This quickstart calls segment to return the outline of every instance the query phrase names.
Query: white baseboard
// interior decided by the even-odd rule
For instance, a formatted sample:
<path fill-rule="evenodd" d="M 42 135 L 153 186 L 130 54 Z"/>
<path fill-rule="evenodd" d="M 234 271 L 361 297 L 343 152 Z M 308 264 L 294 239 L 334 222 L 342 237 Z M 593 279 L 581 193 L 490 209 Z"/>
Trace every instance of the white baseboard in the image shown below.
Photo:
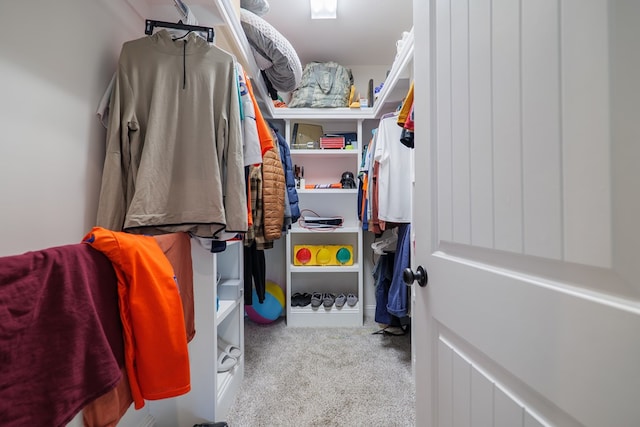
<path fill-rule="evenodd" d="M 364 318 L 367 320 L 372 319 L 370 320 L 375 320 L 375 315 L 376 305 L 365 305 L 364 308 Z"/>
<path fill-rule="evenodd" d="M 139 423 L 137 427 L 154 427 L 155 425 L 155 420 L 153 416 L 149 414 L 146 414 L 145 418 Z"/>

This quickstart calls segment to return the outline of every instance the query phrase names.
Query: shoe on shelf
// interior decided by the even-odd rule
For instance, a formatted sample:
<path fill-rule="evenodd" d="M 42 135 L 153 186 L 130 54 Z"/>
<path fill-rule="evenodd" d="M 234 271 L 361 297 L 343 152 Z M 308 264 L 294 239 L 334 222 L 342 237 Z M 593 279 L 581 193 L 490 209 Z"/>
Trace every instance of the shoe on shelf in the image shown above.
<path fill-rule="evenodd" d="M 322 298 L 324 307 L 327 308 L 328 308 L 332 307 L 335 301 L 335 295 L 330 293 L 324 293 Z"/>
<path fill-rule="evenodd" d="M 220 352 L 226 353 L 237 360 L 242 354 L 241 350 L 238 346 L 231 344 L 220 338 L 218 338 L 218 348 Z"/>
<path fill-rule="evenodd" d="M 227 372 L 237 365 L 237 359 L 228 353 L 224 351 L 218 350 L 217 369 L 218 374 L 222 372 Z"/>
<path fill-rule="evenodd" d="M 318 292 L 313 292 L 311 296 L 311 298 L 310 303 L 313 308 L 317 308 L 321 306 L 323 303 L 323 294 L 322 294 Z"/>
<path fill-rule="evenodd" d="M 347 295 L 347 303 L 350 307 L 354 307 L 357 303 L 358 301 L 358 297 L 354 294 L 351 293 Z"/>
<path fill-rule="evenodd" d="M 302 294 L 298 292 L 297 292 L 293 294 L 291 298 L 291 305 L 292 307 L 296 307 L 301 306 L 300 304 L 300 300 L 302 296 Z"/>
<path fill-rule="evenodd" d="M 345 305 L 347 297 L 346 296 L 343 292 L 336 297 L 335 302 L 336 307 L 339 308 L 343 307 Z"/>
<path fill-rule="evenodd" d="M 311 304 L 312 295 L 309 293 L 303 293 L 298 301 L 298 306 L 301 307 L 305 307 Z"/>

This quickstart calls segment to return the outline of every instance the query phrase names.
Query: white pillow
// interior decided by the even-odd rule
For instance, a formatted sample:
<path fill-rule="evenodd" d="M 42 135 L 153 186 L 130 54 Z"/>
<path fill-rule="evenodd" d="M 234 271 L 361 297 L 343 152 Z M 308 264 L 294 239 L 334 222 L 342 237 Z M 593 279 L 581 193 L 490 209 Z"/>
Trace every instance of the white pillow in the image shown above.
<path fill-rule="evenodd" d="M 274 64 L 263 70 L 276 90 L 284 92 L 292 92 L 300 83 L 302 75 L 302 67 L 298 56 L 294 49 L 287 39 L 279 33 L 276 29 L 263 19 L 248 10 L 240 9 L 241 24 L 250 45 L 254 51 L 254 56 L 261 69 L 269 63 Z"/>
<path fill-rule="evenodd" d="M 269 11 L 270 7 L 267 0 L 241 0 L 240 4 L 241 8 L 248 10 L 260 16 L 264 15 Z"/>

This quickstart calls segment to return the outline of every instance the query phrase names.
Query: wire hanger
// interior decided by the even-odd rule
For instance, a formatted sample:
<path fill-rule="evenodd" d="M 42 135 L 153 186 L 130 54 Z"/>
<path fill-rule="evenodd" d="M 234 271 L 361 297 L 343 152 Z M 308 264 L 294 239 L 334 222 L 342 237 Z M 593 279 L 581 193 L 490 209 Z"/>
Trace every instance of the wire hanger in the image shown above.
<path fill-rule="evenodd" d="M 214 39 L 214 30 L 212 27 L 208 27 L 193 25 L 184 24 L 180 21 L 176 23 L 164 21 L 151 20 L 147 19 L 145 22 L 145 34 L 152 35 L 154 27 L 159 27 L 182 30 L 200 32 L 208 34 L 206 38 L 208 42 L 212 43 Z"/>

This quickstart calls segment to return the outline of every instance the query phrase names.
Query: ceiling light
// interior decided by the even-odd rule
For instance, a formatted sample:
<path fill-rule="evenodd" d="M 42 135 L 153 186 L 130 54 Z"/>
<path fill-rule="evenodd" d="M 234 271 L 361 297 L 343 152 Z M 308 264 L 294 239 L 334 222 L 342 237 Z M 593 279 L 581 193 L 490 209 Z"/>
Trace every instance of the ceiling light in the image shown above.
<path fill-rule="evenodd" d="M 337 15 L 337 0 L 310 0 L 311 14 L 311 19 L 336 19 Z"/>

